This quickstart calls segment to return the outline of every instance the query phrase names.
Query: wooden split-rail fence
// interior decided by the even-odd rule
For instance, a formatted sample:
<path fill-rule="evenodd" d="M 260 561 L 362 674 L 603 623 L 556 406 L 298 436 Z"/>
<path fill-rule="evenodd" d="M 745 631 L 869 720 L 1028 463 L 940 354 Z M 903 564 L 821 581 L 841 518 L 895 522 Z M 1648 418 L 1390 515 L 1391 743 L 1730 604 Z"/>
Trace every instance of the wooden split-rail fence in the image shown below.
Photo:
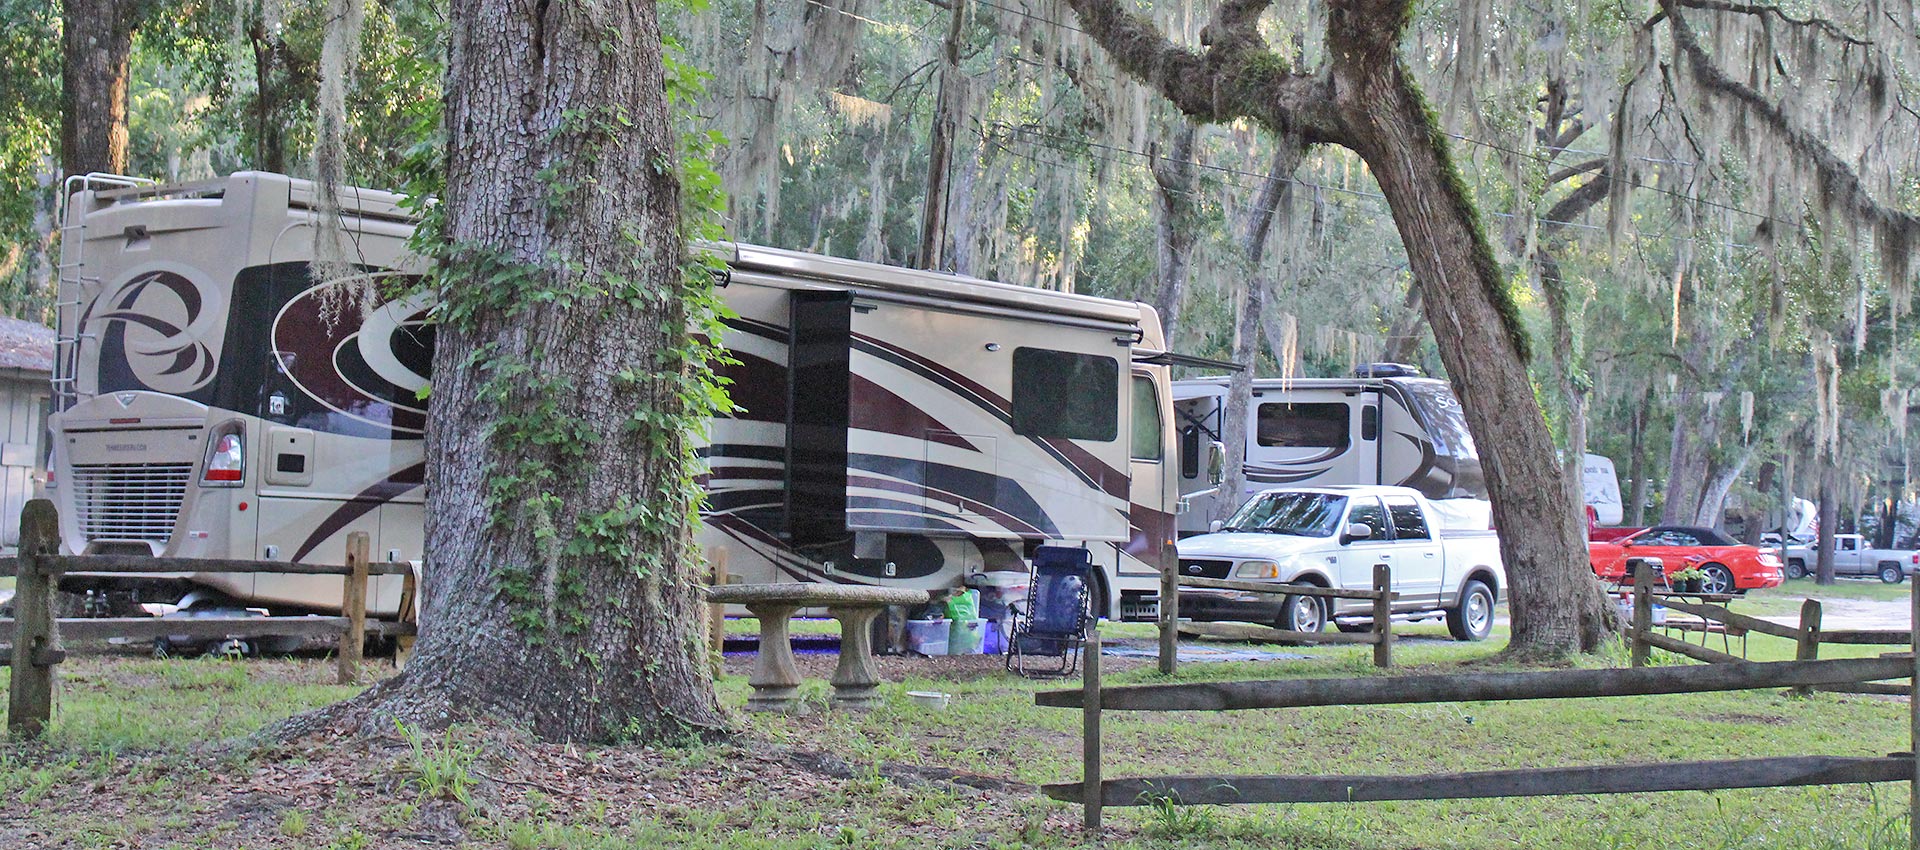
<path fill-rule="evenodd" d="M 1914 677 L 1920 662 L 1920 641 L 1908 634 L 1909 653 L 1873 658 L 1827 659 L 1630 668 L 1170 684 L 1103 687 L 1101 680 L 1098 631 L 1090 637 L 1082 689 L 1037 692 L 1037 706 L 1080 708 L 1083 716 L 1083 768 L 1081 781 L 1044 785 L 1043 794 L 1058 800 L 1082 803 L 1085 827 L 1098 831 L 1105 807 L 1129 806 L 1353 802 L 1547 796 L 1851 784 L 1902 781 L 1910 783 L 1909 813 L 1912 847 L 1920 846 L 1920 781 L 1915 781 L 1920 752 L 1920 700 L 1910 700 L 1909 751 L 1874 757 L 1798 756 L 1707 761 L 1553 767 L 1431 775 L 1226 775 L 1105 778 L 1102 769 L 1102 715 L 1112 711 L 1229 711 L 1311 707 L 1591 698 L 1782 688 L 1827 688 Z M 1920 582 L 1916 582 L 1910 608 L 1920 623 Z"/>
<path fill-rule="evenodd" d="M 1659 563 L 1654 562 L 1655 569 L 1634 570 L 1633 612 L 1626 630 L 1632 667 L 1643 667 L 1648 663 L 1651 649 L 1657 648 L 1706 663 L 1745 663 L 1744 658 L 1703 645 L 1707 635 L 1742 636 L 1748 633 L 1762 633 L 1796 642 L 1796 660 L 1818 660 L 1821 645 L 1911 646 L 1914 638 L 1911 630 L 1826 630 L 1822 628 L 1823 607 L 1819 600 L 1803 600 L 1797 627 L 1731 611 L 1721 600 L 1696 594 L 1665 592 L 1651 582 Z M 1802 695 L 1810 690 L 1862 694 L 1911 696 L 1913 685 L 1884 682 L 1835 683 L 1794 689 Z M 1651 611 L 1655 604 L 1695 617 L 1698 621 L 1655 623 Z M 1660 633 L 1664 628 L 1701 632 L 1703 643 L 1696 644 Z"/>
<path fill-rule="evenodd" d="M 1224 590 L 1284 596 L 1281 605 L 1292 604 L 1292 597 L 1314 597 L 1325 607 L 1334 599 L 1358 599 L 1371 601 L 1372 628 L 1365 632 L 1301 632 L 1239 622 L 1187 622 L 1177 619 L 1177 600 L 1171 617 L 1163 616 L 1160 626 L 1162 630 L 1161 673 L 1171 674 L 1177 671 L 1177 641 L 1169 639 L 1171 632 L 1211 638 L 1314 644 L 1372 645 L 1374 665 L 1385 669 L 1392 665 L 1391 605 L 1398 595 L 1392 589 L 1391 568 L 1385 564 L 1375 564 L 1373 570 L 1373 585 L 1371 590 L 1343 590 L 1300 584 L 1178 576 L 1176 587 Z"/>
<path fill-rule="evenodd" d="M 49 500 L 32 500 L 22 510 L 18 556 L 0 559 L 0 575 L 15 577 L 14 619 L 0 619 L 0 634 L 12 634 L 12 648 L 0 656 L 12 668 L 8 698 L 8 728 L 12 734 L 27 737 L 39 736 L 51 719 L 56 666 L 67 658 L 66 640 L 189 638 L 201 640 L 254 639 L 265 637 L 338 637 L 337 676 L 342 685 L 357 681 L 368 633 L 407 637 L 415 632 L 410 617 L 417 591 L 416 575 L 408 562 L 371 562 L 368 535 L 359 531 L 348 536 L 345 565 L 109 555 L 60 555 L 57 511 Z M 62 575 L 71 573 L 100 574 L 209 573 L 264 573 L 345 577 L 342 616 L 166 617 L 55 618 L 53 602 Z M 400 622 L 369 621 L 365 610 L 370 576 L 404 575 Z"/>

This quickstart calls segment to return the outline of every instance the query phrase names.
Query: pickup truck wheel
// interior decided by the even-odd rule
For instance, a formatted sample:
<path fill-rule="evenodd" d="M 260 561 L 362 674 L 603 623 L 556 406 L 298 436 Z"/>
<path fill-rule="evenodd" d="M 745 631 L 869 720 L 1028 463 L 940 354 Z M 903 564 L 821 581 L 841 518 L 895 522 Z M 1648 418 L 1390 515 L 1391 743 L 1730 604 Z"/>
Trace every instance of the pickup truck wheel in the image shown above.
<path fill-rule="evenodd" d="M 1319 598 L 1312 596 L 1286 596 L 1276 625 L 1280 630 L 1316 633 L 1323 631 L 1327 622 L 1326 610 Z"/>
<path fill-rule="evenodd" d="M 1899 564 L 1894 562 L 1881 562 L 1878 573 L 1883 582 L 1889 584 L 1897 584 L 1902 582 L 1904 578 L 1904 573 Z"/>
<path fill-rule="evenodd" d="M 1785 569 L 1785 577 L 1790 580 L 1800 580 L 1807 577 L 1808 573 L 1804 560 L 1798 559 L 1790 559 L 1787 563 Z"/>
<path fill-rule="evenodd" d="M 1730 594 L 1736 592 L 1736 585 L 1734 577 L 1730 569 L 1720 563 L 1706 563 L 1699 568 L 1702 574 L 1700 588 L 1703 593 L 1712 594 Z"/>
<path fill-rule="evenodd" d="M 1494 618 L 1494 598 L 1491 589 L 1480 580 L 1470 580 L 1462 589 L 1459 603 L 1453 608 L 1447 610 L 1446 619 L 1449 632 L 1457 641 L 1480 641 L 1488 637 L 1492 630 Z"/>

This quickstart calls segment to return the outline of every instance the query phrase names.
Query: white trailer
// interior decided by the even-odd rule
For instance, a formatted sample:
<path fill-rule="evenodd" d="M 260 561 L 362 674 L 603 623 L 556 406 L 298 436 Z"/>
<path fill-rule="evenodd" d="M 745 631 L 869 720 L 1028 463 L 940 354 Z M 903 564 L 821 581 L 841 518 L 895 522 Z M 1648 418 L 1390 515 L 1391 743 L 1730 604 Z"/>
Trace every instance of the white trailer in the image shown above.
<path fill-rule="evenodd" d="M 1107 612 L 1151 615 L 1161 568 L 1172 563 L 1177 485 L 1165 462 L 1173 450 L 1168 366 L 1158 318 L 1150 306 L 745 245 L 722 245 L 728 348 L 740 363 L 725 369 L 740 414 L 713 422 L 706 452 L 710 470 L 702 546 L 727 553 L 730 573 L 750 582 L 796 580 L 943 588 L 981 571 L 1023 569 L 1038 544 L 1086 546 L 1103 569 L 1099 598 Z M 335 316 L 346 281 L 316 282 L 308 273 L 317 214 L 310 182 L 246 171 L 201 185 L 104 187 L 83 179 L 66 205 L 54 397 L 55 482 L 66 549 L 78 553 L 337 562 L 349 532 L 368 532 L 377 558 L 423 558 L 425 401 L 433 338 L 428 295 L 413 294 Z M 194 574 L 81 580 L 79 585 L 134 601 L 218 600 L 292 611 L 338 609 L 341 579 L 271 575 Z M 423 266 L 405 247 L 413 222 L 392 193 L 345 188 L 345 228 L 366 279 L 415 275 Z M 399 580 L 376 580 L 370 611 L 395 613 Z"/>
<path fill-rule="evenodd" d="M 1486 516 L 1486 492 L 1477 451 L 1459 404 L 1446 381 L 1417 377 L 1408 367 L 1384 366 L 1363 367 L 1363 377 L 1324 379 L 1255 379 L 1247 412 L 1243 491 L 1236 493 L 1219 492 L 1210 481 L 1205 467 L 1208 442 L 1223 440 L 1229 379 L 1223 377 L 1176 381 L 1173 390 L 1179 449 L 1179 488 L 1192 507 L 1180 517 L 1180 535 L 1204 533 L 1218 500 L 1238 507 L 1248 496 L 1279 486 L 1380 485 L 1411 487 L 1436 504 L 1435 509 L 1470 516 Z M 1454 500 L 1472 500 L 1480 504 L 1463 505 Z"/>

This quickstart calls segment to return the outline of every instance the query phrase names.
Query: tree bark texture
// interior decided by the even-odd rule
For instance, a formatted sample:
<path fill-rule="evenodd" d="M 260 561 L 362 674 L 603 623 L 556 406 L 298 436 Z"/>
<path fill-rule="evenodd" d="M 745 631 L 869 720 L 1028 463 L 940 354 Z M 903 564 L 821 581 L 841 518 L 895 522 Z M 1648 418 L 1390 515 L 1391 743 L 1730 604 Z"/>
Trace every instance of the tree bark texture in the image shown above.
<path fill-rule="evenodd" d="M 959 46 L 966 14 L 965 0 L 953 0 L 948 30 L 943 44 L 939 89 L 930 134 L 928 169 L 923 207 L 921 240 L 917 259 L 922 269 L 941 269 L 946 262 L 950 200 L 949 188 L 956 131 L 966 99 L 965 90 L 966 80 L 959 68 Z"/>
<path fill-rule="evenodd" d="M 1297 141 L 1283 136 L 1279 141 L 1267 177 L 1253 207 L 1248 211 L 1242 245 L 1245 266 L 1241 296 L 1236 303 L 1235 330 L 1233 361 L 1246 367 L 1230 376 L 1221 437 L 1227 449 L 1226 466 L 1221 485 L 1225 498 L 1214 499 L 1214 519 L 1225 520 L 1239 507 L 1241 493 L 1245 492 L 1246 434 L 1253 381 L 1258 363 L 1267 280 L 1261 273 L 1269 234 L 1278 210 L 1290 200 L 1291 178 L 1304 153 Z"/>
<path fill-rule="evenodd" d="M 1554 205 L 1540 225 L 1540 243 L 1535 257 L 1553 338 L 1551 363 L 1565 412 L 1564 431 L 1566 445 L 1562 460 L 1563 472 L 1572 509 L 1584 519 L 1585 514 L 1584 471 L 1587 442 L 1587 412 L 1589 387 L 1579 379 L 1581 370 L 1573 330 L 1573 299 L 1555 253 L 1565 247 L 1562 237 L 1567 223 L 1585 213 L 1610 194 L 1611 176 L 1604 168 L 1596 176 Z M 1557 114 L 1550 123 L 1560 124 Z"/>
<path fill-rule="evenodd" d="M 1187 270 L 1196 235 L 1193 211 L 1195 186 L 1193 152 L 1198 129 L 1193 122 L 1182 119 L 1172 131 L 1173 138 L 1165 153 L 1155 156 L 1151 169 L 1155 184 L 1156 252 L 1157 287 L 1154 304 L 1161 318 L 1165 339 L 1173 345 L 1183 303 Z"/>
<path fill-rule="evenodd" d="M 1630 527 L 1644 526 L 1648 484 L 1648 472 L 1646 458 L 1646 434 L 1651 406 L 1652 392 L 1650 388 L 1643 392 L 1632 413 L 1630 440 L 1630 493 L 1625 524 Z"/>
<path fill-rule="evenodd" d="M 1817 585 L 1832 585 L 1836 582 L 1834 557 L 1839 515 L 1837 476 L 1838 460 L 1830 455 L 1819 461 L 1817 550 L 1815 576 Z"/>
<path fill-rule="evenodd" d="M 248 29 L 248 37 L 255 60 L 256 90 L 250 105 L 255 167 L 271 172 L 286 173 L 290 155 L 288 134 L 294 122 L 296 108 L 312 101 L 317 83 L 316 69 L 298 57 L 280 32 L 270 30 L 262 17 L 256 17 Z"/>
<path fill-rule="evenodd" d="M 666 101 L 661 35 L 655 4 L 643 0 L 573 3 L 454 0 L 446 95 L 447 161 L 443 303 L 450 312 L 438 331 L 427 453 L 427 572 L 421 636 L 406 672 L 365 695 L 375 711 L 430 726 L 479 713 L 526 723 L 538 736 L 555 740 L 674 739 L 717 734 L 723 728 L 700 632 L 703 598 L 689 527 L 692 491 L 684 482 L 687 434 L 635 414 L 684 410 L 685 382 L 669 353 L 687 344 L 687 307 L 682 296 L 685 247 L 673 125 Z M 470 263 L 527 277 L 509 285 L 459 273 Z"/>
<path fill-rule="evenodd" d="M 133 34 L 150 0 L 63 0 L 63 41 L 61 163 L 65 175 L 79 175 L 95 172 L 123 174 L 128 170 L 128 76 Z"/>
<path fill-rule="evenodd" d="M 1303 73 L 1271 49 L 1257 26 L 1268 0 L 1226 0 L 1217 7 L 1198 51 L 1171 43 L 1150 21 L 1112 0 L 1069 0 L 1083 26 L 1124 71 L 1155 87 L 1187 115 L 1206 122 L 1248 118 L 1274 131 L 1294 134 L 1306 144 L 1333 143 L 1350 148 L 1363 158 L 1382 187 L 1407 252 L 1429 325 L 1480 454 L 1497 525 L 1518 532 L 1501 535 L 1501 548 L 1510 578 L 1513 620 L 1509 652 L 1520 658 L 1548 657 L 1598 648 L 1618 623 L 1588 565 L 1581 524 L 1567 506 L 1567 484 L 1527 373 L 1528 347 L 1520 321 L 1468 193 L 1449 157 L 1445 138 L 1398 52 L 1413 12 L 1411 0 L 1333 0 L 1329 5 L 1324 68 Z"/>

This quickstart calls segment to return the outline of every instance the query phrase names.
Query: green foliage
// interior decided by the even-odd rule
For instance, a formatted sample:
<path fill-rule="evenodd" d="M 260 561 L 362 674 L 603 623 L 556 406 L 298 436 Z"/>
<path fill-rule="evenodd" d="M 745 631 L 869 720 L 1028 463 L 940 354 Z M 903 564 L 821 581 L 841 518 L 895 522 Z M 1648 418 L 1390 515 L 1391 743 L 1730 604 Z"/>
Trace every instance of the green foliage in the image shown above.
<path fill-rule="evenodd" d="M 455 739 L 452 730 L 444 731 L 439 742 L 415 729 L 396 721 L 396 727 L 408 744 L 410 757 L 401 767 L 418 790 L 418 799 L 449 799 L 468 806 L 472 803 L 471 792 L 475 780 L 473 769 L 479 755 L 478 748 Z"/>

